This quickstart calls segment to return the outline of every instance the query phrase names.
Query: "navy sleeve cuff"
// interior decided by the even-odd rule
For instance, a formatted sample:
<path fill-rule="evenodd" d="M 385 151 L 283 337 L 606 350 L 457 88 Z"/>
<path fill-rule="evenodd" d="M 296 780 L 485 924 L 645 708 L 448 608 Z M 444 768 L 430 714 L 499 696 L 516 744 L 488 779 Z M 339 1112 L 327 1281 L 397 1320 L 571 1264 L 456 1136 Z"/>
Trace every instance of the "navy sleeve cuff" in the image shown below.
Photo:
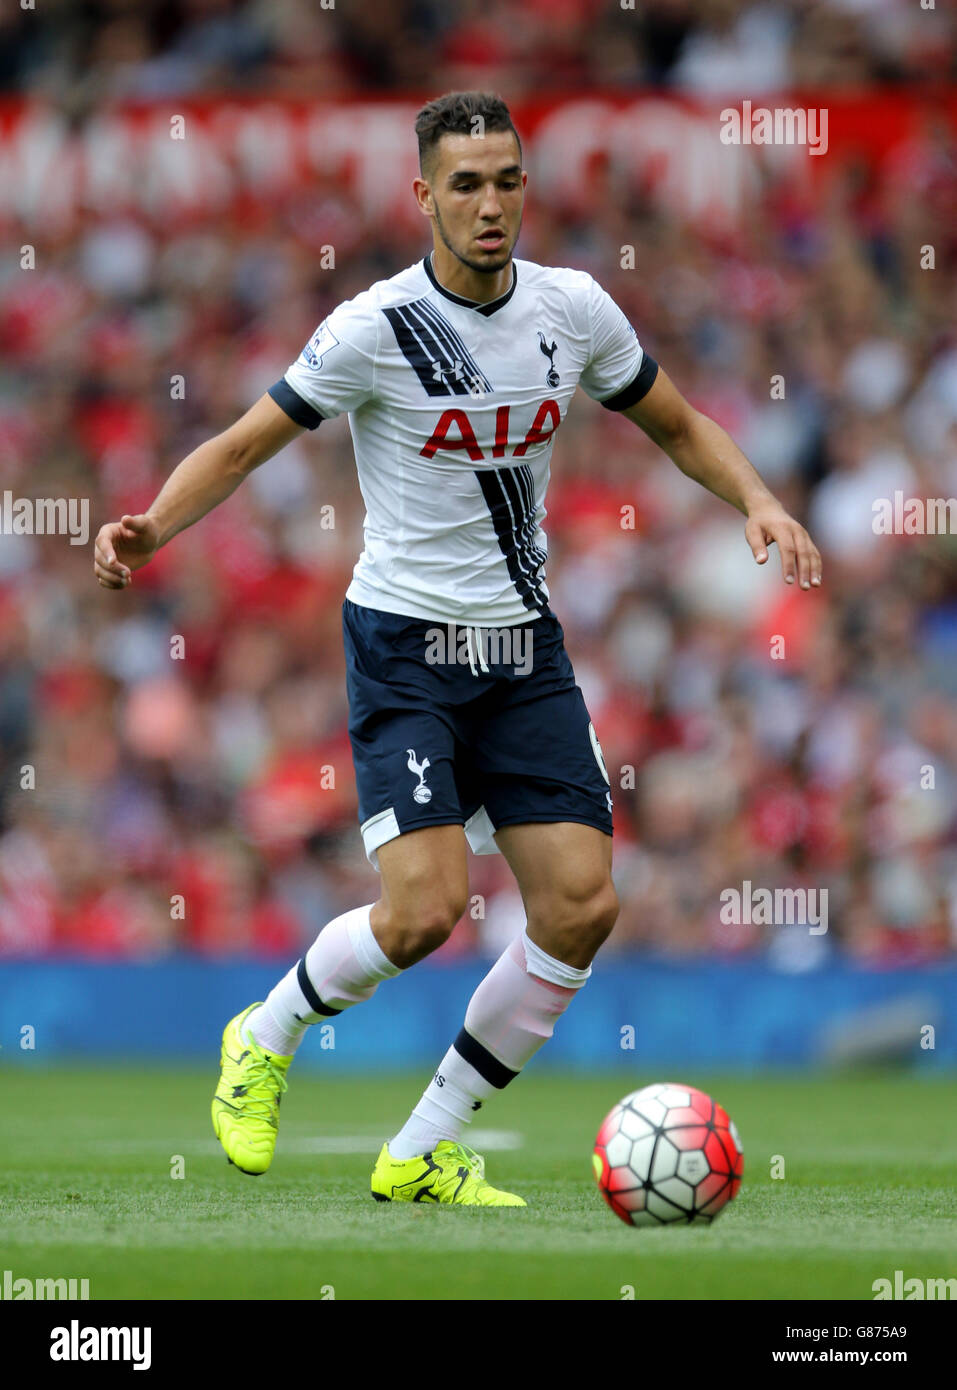
<path fill-rule="evenodd" d="M 638 373 L 631 383 L 611 397 L 600 402 L 605 408 L 616 411 L 627 409 L 637 403 L 647 394 L 657 377 L 659 365 L 649 354 L 645 353 Z"/>
<path fill-rule="evenodd" d="M 321 414 L 299 396 L 283 377 L 271 387 L 267 393 L 294 422 L 310 430 L 317 428 L 324 418 Z"/>

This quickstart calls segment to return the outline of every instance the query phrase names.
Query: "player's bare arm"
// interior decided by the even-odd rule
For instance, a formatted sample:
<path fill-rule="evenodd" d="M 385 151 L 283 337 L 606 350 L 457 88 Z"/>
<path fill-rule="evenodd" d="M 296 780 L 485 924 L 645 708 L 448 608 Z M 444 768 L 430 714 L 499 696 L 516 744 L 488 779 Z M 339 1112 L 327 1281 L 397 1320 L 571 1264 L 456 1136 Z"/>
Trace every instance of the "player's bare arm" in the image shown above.
<path fill-rule="evenodd" d="M 653 385 L 639 402 L 621 412 L 646 432 L 686 475 L 738 509 L 746 517 L 745 536 L 759 565 L 767 562 L 769 544 L 776 543 L 780 550 L 783 578 L 793 584 L 796 575 L 803 590 L 822 584 L 822 558 L 807 531 L 785 511 L 740 449 L 722 427 L 690 405 L 660 368 Z"/>
<path fill-rule="evenodd" d="M 97 534 L 94 550 L 94 572 L 102 588 L 123 589 L 131 583 L 133 572 L 148 563 L 158 549 L 229 497 L 249 473 L 273 456 L 302 431 L 302 427 L 294 422 L 268 395 L 264 395 L 238 420 L 222 433 L 204 442 L 178 464 L 145 515 L 124 515 L 119 521 L 106 523 Z"/>

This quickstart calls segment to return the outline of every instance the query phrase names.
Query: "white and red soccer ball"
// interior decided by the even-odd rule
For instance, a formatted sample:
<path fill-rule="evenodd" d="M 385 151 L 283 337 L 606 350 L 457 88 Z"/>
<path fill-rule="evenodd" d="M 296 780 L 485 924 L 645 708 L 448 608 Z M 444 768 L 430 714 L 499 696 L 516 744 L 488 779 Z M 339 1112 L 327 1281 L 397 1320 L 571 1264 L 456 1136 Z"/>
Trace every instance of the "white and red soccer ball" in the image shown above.
<path fill-rule="evenodd" d="M 737 1130 L 726 1111 L 702 1091 L 676 1083 L 656 1083 L 629 1094 L 608 1113 L 597 1134 L 592 1162 L 599 1189 L 609 1206 L 623 1221 L 634 1226 L 651 1226 L 674 1222 L 709 1223 L 738 1192 L 743 1172 L 743 1153 Z"/>

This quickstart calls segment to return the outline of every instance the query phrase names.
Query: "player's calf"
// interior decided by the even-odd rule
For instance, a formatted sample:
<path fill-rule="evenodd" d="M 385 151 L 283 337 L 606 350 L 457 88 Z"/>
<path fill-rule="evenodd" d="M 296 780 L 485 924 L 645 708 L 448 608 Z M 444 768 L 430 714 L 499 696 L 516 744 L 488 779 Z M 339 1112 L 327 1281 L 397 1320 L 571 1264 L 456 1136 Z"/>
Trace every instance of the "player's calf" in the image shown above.
<path fill-rule="evenodd" d="M 447 1052 L 408 1121 L 388 1145 L 388 1161 L 406 1161 L 435 1151 L 442 1141 L 456 1143 L 486 1100 L 515 1080 L 528 1061 L 552 1035 L 554 1026 L 589 977 L 590 969 L 578 969 L 553 958 L 531 941 L 526 932 L 509 946 L 476 989 L 466 1011 L 464 1025 Z"/>

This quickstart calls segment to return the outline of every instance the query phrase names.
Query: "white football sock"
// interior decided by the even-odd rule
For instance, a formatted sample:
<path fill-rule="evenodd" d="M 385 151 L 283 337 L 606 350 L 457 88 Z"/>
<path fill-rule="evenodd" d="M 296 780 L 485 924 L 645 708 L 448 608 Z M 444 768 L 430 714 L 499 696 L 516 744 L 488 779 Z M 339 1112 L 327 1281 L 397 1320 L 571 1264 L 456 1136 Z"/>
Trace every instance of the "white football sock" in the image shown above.
<path fill-rule="evenodd" d="M 429 1152 L 441 1139 L 457 1140 L 487 1097 L 507 1085 L 553 1033 L 555 1023 L 591 973 L 557 961 L 532 942 L 526 932 L 509 946 L 479 985 L 468 1006 L 464 1025 L 404 1127 L 387 1146 L 396 1160 Z"/>
<path fill-rule="evenodd" d="M 245 1028 L 256 1043 L 268 1051 L 285 1056 L 295 1053 L 309 1025 L 338 1015 L 345 1009 L 370 998 L 381 981 L 399 974 L 401 969 L 387 958 L 375 938 L 370 923 L 370 905 L 347 912 L 326 925 L 306 954 L 273 988 L 262 1005 L 248 1017 Z"/>

